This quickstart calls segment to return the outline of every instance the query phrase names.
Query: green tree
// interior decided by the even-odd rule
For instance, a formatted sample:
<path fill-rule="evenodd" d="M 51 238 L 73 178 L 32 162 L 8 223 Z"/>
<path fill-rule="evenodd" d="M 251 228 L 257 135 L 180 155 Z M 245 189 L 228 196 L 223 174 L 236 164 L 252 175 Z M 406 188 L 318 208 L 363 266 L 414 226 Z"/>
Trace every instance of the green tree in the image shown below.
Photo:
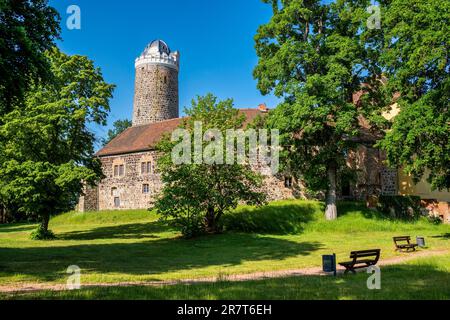
<path fill-rule="evenodd" d="M 118 120 L 113 123 L 113 129 L 108 130 L 107 137 L 107 138 L 102 139 L 102 143 L 104 147 L 105 146 L 116 137 L 126 130 L 127 129 L 132 126 L 132 122 L 127 119 L 123 119 L 125 120 Z"/>
<path fill-rule="evenodd" d="M 318 0 L 263 0 L 273 6 L 273 16 L 268 24 L 260 26 L 255 37 L 257 53 L 259 60 L 253 74 L 258 81 L 258 88 L 264 95 L 271 92 L 284 100 L 270 115 L 268 122 L 269 126 L 280 130 L 282 143 L 286 148 L 281 162 L 305 182 L 309 190 L 326 191 L 326 218 L 330 220 L 337 218 L 336 197 L 336 190 L 340 172 L 346 171 L 345 157 L 355 147 L 360 128 L 360 119 L 363 115 L 377 123 L 381 121 L 380 112 L 376 110 L 377 101 L 380 97 L 376 94 L 381 82 L 370 76 L 377 72 L 375 51 L 365 40 L 366 21 L 369 15 L 366 11 L 367 1 L 350 1 L 338 0 L 334 3 L 326 4 Z M 362 88 L 363 83 L 367 94 L 357 106 L 353 102 L 353 95 Z"/>
<path fill-rule="evenodd" d="M 194 132 L 195 122 L 202 122 L 201 137 L 203 138 L 210 129 L 218 130 L 225 138 L 227 129 L 237 129 L 242 128 L 245 119 L 233 106 L 233 100 L 218 101 L 213 95 L 209 94 L 192 101 L 192 107 L 185 111 L 188 117 L 181 127 L 187 130 L 187 135 L 183 139 L 188 138 L 186 152 L 183 156 L 187 154 L 187 162 L 179 164 L 173 161 L 172 153 L 175 147 L 180 144 L 180 140 L 173 141 L 167 137 L 161 140 L 158 147 L 161 153 L 158 163 L 158 169 L 161 174 L 164 185 L 162 192 L 155 204 L 157 211 L 167 220 L 180 228 L 185 237 L 191 237 L 205 232 L 210 233 L 216 233 L 220 231 L 220 219 L 227 212 L 237 207 L 238 203 L 243 202 L 254 205 L 259 205 L 265 202 L 265 194 L 260 192 L 262 181 L 261 175 L 252 171 L 248 164 L 221 164 L 219 160 L 212 163 L 205 161 L 196 161 L 197 153 L 190 154 L 194 149 Z M 212 139 L 209 143 L 202 140 L 204 151 L 212 143 L 220 141 Z M 219 147 L 225 155 L 225 143 Z M 200 160 L 204 160 L 203 156 Z"/>
<path fill-rule="evenodd" d="M 0 0 L 0 89 L 0 115 L 10 111 L 12 107 L 21 102 L 30 84 L 39 80 L 49 80 L 51 75 L 48 61 L 44 52 L 54 46 L 54 39 L 58 37 L 60 32 L 59 23 L 60 17 L 56 10 L 48 5 L 48 0 Z"/>
<path fill-rule="evenodd" d="M 399 115 L 394 119 L 392 128 L 387 133 L 384 140 L 379 144 L 386 152 L 390 164 L 394 166 L 402 166 L 407 173 L 412 174 L 417 182 L 425 175 L 434 189 L 450 189 L 450 114 L 449 103 L 450 99 L 449 56 L 450 47 L 448 41 L 450 33 L 450 1 L 418 0 L 391 0 L 381 1 L 383 16 L 381 33 L 383 32 L 382 52 L 380 62 L 388 79 L 387 86 L 391 95 L 398 93 Z"/>
<path fill-rule="evenodd" d="M 95 136 L 87 127 L 88 123 L 95 123 L 105 125 L 114 86 L 105 82 L 99 69 L 88 58 L 78 55 L 68 56 L 53 47 L 47 54 L 55 80 L 50 85 L 35 84 L 26 95 L 26 102 L 24 108 L 17 108 L 1 118 L 3 124 L 0 128 L 0 146 L 3 150 L 0 161 L 0 196 L 7 204 L 11 204 L 23 215 L 36 217 L 42 222 L 34 235 L 39 239 L 51 238 L 52 234 L 48 229 L 49 217 L 73 208 L 83 186 L 82 181 L 93 184 L 102 177 L 100 162 L 93 157 Z"/>

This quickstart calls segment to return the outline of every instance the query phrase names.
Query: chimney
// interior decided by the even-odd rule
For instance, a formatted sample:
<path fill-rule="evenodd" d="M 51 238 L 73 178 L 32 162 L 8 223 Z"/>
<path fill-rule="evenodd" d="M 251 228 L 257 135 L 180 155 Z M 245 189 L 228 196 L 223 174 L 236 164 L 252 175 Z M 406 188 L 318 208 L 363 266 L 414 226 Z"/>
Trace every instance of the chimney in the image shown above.
<path fill-rule="evenodd" d="M 258 110 L 264 113 L 266 113 L 270 110 L 269 109 L 264 102 L 263 104 L 259 104 L 258 106 Z"/>

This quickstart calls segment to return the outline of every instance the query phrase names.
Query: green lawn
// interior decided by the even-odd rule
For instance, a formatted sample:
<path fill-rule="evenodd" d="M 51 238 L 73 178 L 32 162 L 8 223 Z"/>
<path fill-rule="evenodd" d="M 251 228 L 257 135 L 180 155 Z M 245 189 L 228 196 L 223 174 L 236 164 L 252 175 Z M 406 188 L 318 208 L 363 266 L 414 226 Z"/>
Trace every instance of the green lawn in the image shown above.
<path fill-rule="evenodd" d="M 241 207 L 226 220 L 226 224 L 236 230 L 261 230 L 265 233 L 228 232 L 222 235 L 208 236 L 193 240 L 180 239 L 179 233 L 159 223 L 155 214 L 147 211 L 106 212 L 94 213 L 70 213 L 51 219 L 50 227 L 60 239 L 49 242 L 37 242 L 28 239 L 35 225 L 25 224 L 0 226 L 0 285 L 32 282 L 65 283 L 67 278 L 66 270 L 69 265 L 78 265 L 82 270 L 82 283 L 170 280 L 203 277 L 216 277 L 220 275 L 303 268 L 321 265 L 321 255 L 335 252 L 339 260 L 347 259 L 351 250 L 378 248 L 382 249 L 382 259 L 405 255 L 393 251 L 392 237 L 397 235 L 425 236 L 429 250 L 450 249 L 450 225 L 432 225 L 425 219 L 413 223 L 385 220 L 377 214 L 357 204 L 344 203 L 339 206 L 340 217 L 337 221 L 328 222 L 323 219 L 323 204 L 311 201 L 280 201 L 259 209 Z M 218 284 L 219 287 L 236 286 L 244 291 L 245 284 Z M 143 289 L 150 296 L 159 292 Z M 296 279 L 292 283 L 304 281 L 317 281 Z M 205 286 L 205 296 L 209 288 Z"/>
<path fill-rule="evenodd" d="M 179 300 L 210 299 L 232 300 L 236 299 L 281 300 L 285 299 L 298 300 L 324 299 L 341 300 L 356 299 L 361 300 L 372 299 L 407 300 L 450 300 L 450 255 L 437 257 L 423 258 L 403 264 L 381 268 L 381 290 L 368 290 L 366 283 L 369 275 L 365 273 L 360 273 L 356 275 L 340 276 L 335 278 L 331 276 L 313 276 L 242 282 L 222 282 L 190 285 L 182 284 L 172 286 L 154 287 L 124 287 L 96 288 L 58 292 L 46 291 L 16 295 L 3 295 L 3 299 L 150 299 L 170 299 Z"/>

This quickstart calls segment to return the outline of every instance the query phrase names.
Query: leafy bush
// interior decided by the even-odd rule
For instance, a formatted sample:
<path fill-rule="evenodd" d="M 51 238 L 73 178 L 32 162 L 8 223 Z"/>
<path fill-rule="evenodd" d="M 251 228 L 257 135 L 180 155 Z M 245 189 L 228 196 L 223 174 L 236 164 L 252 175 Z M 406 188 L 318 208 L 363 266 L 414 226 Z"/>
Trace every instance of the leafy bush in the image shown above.
<path fill-rule="evenodd" d="M 435 225 L 439 225 L 443 223 L 442 219 L 438 217 L 428 217 L 428 221 L 433 224 Z"/>
<path fill-rule="evenodd" d="M 179 229 L 184 237 L 189 239 L 205 234 L 204 222 L 201 215 L 195 215 L 193 216 L 177 216 L 172 220 L 170 220 L 169 225 Z"/>
<path fill-rule="evenodd" d="M 31 240 L 52 240 L 56 239 L 56 238 L 55 234 L 50 230 L 47 230 L 39 226 L 36 230 L 32 232 L 30 236 Z"/>
<path fill-rule="evenodd" d="M 379 197 L 378 210 L 389 217 L 394 219 L 407 220 L 414 220 L 420 217 L 421 211 L 421 198 L 417 196 L 388 196 L 384 195 Z"/>

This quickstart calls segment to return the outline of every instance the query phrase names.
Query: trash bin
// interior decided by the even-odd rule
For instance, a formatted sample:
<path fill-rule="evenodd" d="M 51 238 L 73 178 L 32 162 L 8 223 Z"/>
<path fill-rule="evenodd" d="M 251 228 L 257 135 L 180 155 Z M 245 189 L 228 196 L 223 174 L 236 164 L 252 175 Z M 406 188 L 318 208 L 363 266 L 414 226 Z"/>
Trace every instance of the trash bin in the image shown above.
<path fill-rule="evenodd" d="M 333 272 L 334 276 L 336 276 L 336 254 L 331 254 L 333 255 L 324 255 L 322 256 L 323 264 L 323 271 L 326 272 Z"/>
<path fill-rule="evenodd" d="M 419 248 L 420 247 L 422 248 L 425 247 L 425 238 L 423 237 L 416 237 L 416 242 Z"/>

